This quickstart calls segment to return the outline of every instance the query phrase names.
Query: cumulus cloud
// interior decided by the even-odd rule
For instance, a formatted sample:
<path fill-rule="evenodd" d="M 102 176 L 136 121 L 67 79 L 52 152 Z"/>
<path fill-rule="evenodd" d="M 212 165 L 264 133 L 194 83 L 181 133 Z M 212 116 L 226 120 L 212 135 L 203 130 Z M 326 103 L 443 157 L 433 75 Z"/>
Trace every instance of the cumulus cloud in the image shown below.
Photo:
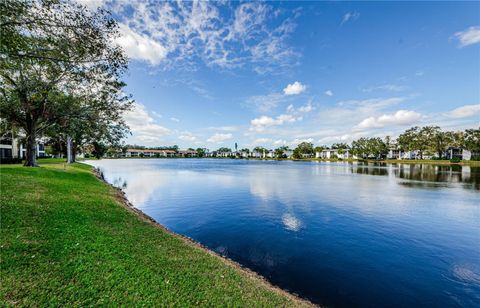
<path fill-rule="evenodd" d="M 463 31 L 457 32 L 454 34 L 455 38 L 459 40 L 460 47 L 463 47 L 468 46 L 474 44 L 480 43 L 480 26 L 473 26 Z"/>
<path fill-rule="evenodd" d="M 447 113 L 447 116 L 454 118 L 464 118 L 471 117 L 475 116 L 480 117 L 480 104 L 475 104 L 471 105 L 465 105 L 461 107 L 459 107 Z"/>
<path fill-rule="evenodd" d="M 136 103 L 133 109 L 125 113 L 124 118 L 132 133 L 135 138 L 141 141 L 146 142 L 156 142 L 161 140 L 166 135 L 170 134 L 170 130 L 156 123 L 152 117 L 148 113 L 144 105 Z"/>
<path fill-rule="evenodd" d="M 166 58 L 167 54 L 167 50 L 161 45 L 154 40 L 145 35 L 141 35 L 131 30 L 127 25 L 119 23 L 119 31 L 120 35 L 115 41 L 118 45 L 122 47 L 126 53 L 130 58 L 142 60 L 148 62 L 153 65 L 159 64 L 162 60 Z"/>
<path fill-rule="evenodd" d="M 323 93 L 328 96 L 333 96 L 334 95 L 333 92 L 334 91 L 328 90 Z"/>
<path fill-rule="evenodd" d="M 258 118 L 251 120 L 251 125 L 250 130 L 252 131 L 261 132 L 265 130 L 266 128 L 274 126 L 282 125 L 286 123 L 292 123 L 297 121 L 301 121 L 303 118 L 301 117 L 297 117 L 293 115 L 289 114 L 282 114 L 274 118 L 267 116 L 262 116 Z"/>
<path fill-rule="evenodd" d="M 175 1 L 136 1 L 124 2 L 108 2 L 105 7 L 118 16 L 121 27 L 119 43 L 132 58 L 147 61 L 153 65 L 161 65 L 164 69 L 177 68 L 196 69 L 198 60 L 210 67 L 225 69 L 248 67 L 260 74 L 277 71 L 297 64 L 300 56 L 288 43 L 290 36 L 295 31 L 294 13 L 289 11 L 276 11 L 269 3 L 259 2 L 231 3 L 220 1 Z"/>
<path fill-rule="evenodd" d="M 343 16 L 341 24 L 342 25 L 349 21 L 354 21 L 358 19 L 360 15 L 360 13 L 356 12 L 348 12 Z"/>
<path fill-rule="evenodd" d="M 292 84 L 288 84 L 283 90 L 284 95 L 297 95 L 305 91 L 306 90 L 306 86 L 301 83 L 297 81 L 296 81 Z"/>
<path fill-rule="evenodd" d="M 233 137 L 231 133 L 217 133 L 207 139 L 207 142 L 212 143 L 221 143 L 228 140 L 232 139 L 232 137 Z"/>
<path fill-rule="evenodd" d="M 376 128 L 382 128 L 388 125 L 409 125 L 414 123 L 418 121 L 422 118 L 421 114 L 417 112 L 408 110 L 399 110 L 392 114 L 385 114 L 378 117 L 370 117 L 365 119 L 356 126 L 361 129 Z"/>
<path fill-rule="evenodd" d="M 179 122 L 181 121 L 177 118 L 173 117 L 171 117 L 170 120 L 175 122 Z"/>

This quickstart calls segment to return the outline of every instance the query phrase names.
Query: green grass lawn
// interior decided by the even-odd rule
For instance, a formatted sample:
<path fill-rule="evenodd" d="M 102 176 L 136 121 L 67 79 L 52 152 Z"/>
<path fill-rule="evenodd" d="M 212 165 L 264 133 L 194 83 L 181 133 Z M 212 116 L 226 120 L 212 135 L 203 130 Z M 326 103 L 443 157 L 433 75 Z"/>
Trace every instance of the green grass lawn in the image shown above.
<path fill-rule="evenodd" d="M 298 306 L 307 304 L 269 285 L 251 273 L 237 268 L 232 263 L 212 254 L 181 238 L 171 234 L 140 217 L 120 204 L 116 190 L 98 180 L 91 172 L 91 167 L 80 164 L 66 166 L 56 160 L 40 161 L 41 168 L 28 168 L 17 165 L 0 165 L 1 195 L 0 199 L 1 229 L 0 305 L 56 306 L 67 305 L 85 306 L 107 304 L 111 305 L 186 306 Z"/>

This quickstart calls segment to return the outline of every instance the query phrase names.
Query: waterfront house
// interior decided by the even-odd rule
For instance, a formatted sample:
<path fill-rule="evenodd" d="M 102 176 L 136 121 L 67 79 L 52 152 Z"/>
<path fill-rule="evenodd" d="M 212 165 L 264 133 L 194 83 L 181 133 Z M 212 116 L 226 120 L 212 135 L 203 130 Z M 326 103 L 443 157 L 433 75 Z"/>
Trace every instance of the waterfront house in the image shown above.
<path fill-rule="evenodd" d="M 140 156 L 149 157 L 154 157 L 158 156 L 163 157 L 172 157 L 176 156 L 176 152 L 173 150 L 169 150 L 165 149 L 165 150 L 144 149 L 127 149 L 126 154 L 125 152 L 125 157 L 142 157 Z"/>
<path fill-rule="evenodd" d="M 250 157 L 255 158 L 262 158 L 264 154 L 262 153 L 264 152 L 260 152 L 254 151 L 250 153 Z"/>
<path fill-rule="evenodd" d="M 301 154 L 301 157 L 304 158 L 313 158 L 314 156 L 314 154 L 306 153 Z"/>
<path fill-rule="evenodd" d="M 445 152 L 444 158 L 449 159 L 453 159 L 470 160 L 474 157 L 480 156 L 480 153 L 476 152 L 469 151 L 469 150 L 457 147 L 449 147 Z"/>
<path fill-rule="evenodd" d="M 470 160 L 473 158 L 471 157 L 476 157 L 480 156 L 480 153 L 476 152 L 468 151 L 470 150 L 463 149 L 462 152 L 462 160 Z"/>
<path fill-rule="evenodd" d="M 241 151 L 240 154 L 241 157 L 244 158 L 248 158 L 250 154 L 250 152 L 246 151 Z"/>
<path fill-rule="evenodd" d="M 186 157 L 197 157 L 198 153 L 196 150 L 180 150 L 177 152 L 177 156 Z"/>

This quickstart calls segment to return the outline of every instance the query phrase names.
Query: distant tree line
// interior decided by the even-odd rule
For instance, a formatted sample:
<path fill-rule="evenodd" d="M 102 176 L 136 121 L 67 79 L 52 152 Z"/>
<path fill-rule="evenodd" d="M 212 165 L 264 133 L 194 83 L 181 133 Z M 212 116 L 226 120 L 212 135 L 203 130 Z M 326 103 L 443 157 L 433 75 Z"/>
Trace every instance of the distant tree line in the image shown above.
<path fill-rule="evenodd" d="M 480 159 L 480 128 L 474 129 L 467 129 L 464 131 L 444 131 L 438 126 L 431 126 L 419 127 L 415 126 L 406 130 L 394 141 L 388 135 L 384 138 L 376 137 L 362 137 L 353 141 L 350 145 L 345 143 L 334 143 L 329 147 L 325 145 L 317 146 L 310 142 L 302 142 L 293 149 L 293 157 L 299 159 L 309 157 L 313 157 L 316 152 L 320 152 L 326 149 L 336 149 L 338 154 L 343 154 L 348 150 L 352 154 L 362 158 L 385 158 L 390 150 L 394 149 L 406 152 L 411 151 L 417 151 L 421 159 L 425 155 L 435 155 L 439 159 L 444 158 L 445 152 L 449 147 L 467 149 L 476 155 L 473 159 Z M 276 158 L 285 158 L 284 153 L 290 150 L 288 146 L 282 146 L 273 150 Z M 272 151 L 260 146 L 256 146 L 253 151 L 259 153 L 267 153 Z M 220 148 L 218 152 L 230 152 L 230 148 Z M 249 149 L 241 149 L 242 152 L 249 152 Z"/>

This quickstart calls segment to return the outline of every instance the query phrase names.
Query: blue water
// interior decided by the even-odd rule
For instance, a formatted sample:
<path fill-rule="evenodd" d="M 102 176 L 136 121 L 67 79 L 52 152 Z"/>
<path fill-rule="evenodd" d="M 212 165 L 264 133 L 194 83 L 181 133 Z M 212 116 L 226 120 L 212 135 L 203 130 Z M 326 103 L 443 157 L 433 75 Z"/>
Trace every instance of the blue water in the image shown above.
<path fill-rule="evenodd" d="M 478 168 L 450 166 L 343 163 L 204 159 L 126 159 L 91 161 L 92 165 L 100 167 L 109 182 L 123 188 L 130 201 L 137 207 L 174 232 L 186 235 L 265 276 L 272 283 L 322 305 L 337 307 L 480 307 L 480 172 Z"/>

